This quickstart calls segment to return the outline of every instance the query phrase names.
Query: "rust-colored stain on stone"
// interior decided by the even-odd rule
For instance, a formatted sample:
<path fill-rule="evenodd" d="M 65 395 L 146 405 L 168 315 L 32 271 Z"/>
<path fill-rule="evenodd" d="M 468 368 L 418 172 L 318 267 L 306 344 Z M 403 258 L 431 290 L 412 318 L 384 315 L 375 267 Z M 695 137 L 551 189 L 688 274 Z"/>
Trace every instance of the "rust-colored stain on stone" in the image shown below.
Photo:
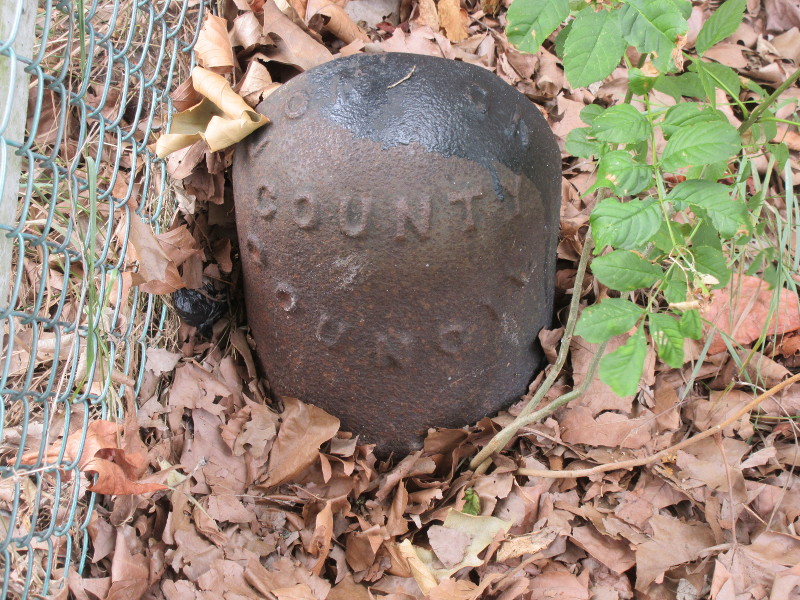
<path fill-rule="evenodd" d="M 409 54 L 356 55 L 338 59 L 290 80 L 257 108 L 273 122 L 240 145 L 235 154 L 233 182 L 245 281 L 247 310 L 259 357 L 275 393 L 313 403 L 341 418 L 342 427 L 379 446 L 379 451 L 405 453 L 418 446 L 427 427 L 461 427 L 493 413 L 521 397 L 539 366 L 542 354 L 535 341 L 540 328 L 550 325 L 560 200 L 560 154 L 545 120 L 527 99 L 488 71 L 468 64 Z"/>

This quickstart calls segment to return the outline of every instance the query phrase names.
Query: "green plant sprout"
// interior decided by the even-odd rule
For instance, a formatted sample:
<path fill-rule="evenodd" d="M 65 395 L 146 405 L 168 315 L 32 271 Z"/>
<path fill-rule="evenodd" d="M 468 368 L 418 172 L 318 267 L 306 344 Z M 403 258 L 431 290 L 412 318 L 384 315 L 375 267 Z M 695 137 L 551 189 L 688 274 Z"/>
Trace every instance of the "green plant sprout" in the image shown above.
<path fill-rule="evenodd" d="M 533 53 L 563 24 L 553 43 L 572 87 L 585 87 L 605 79 L 624 59 L 629 72 L 625 102 L 605 108 L 590 104 L 580 112 L 585 127 L 575 129 L 566 136 L 566 152 L 596 163 L 596 181 L 587 194 L 600 190 L 607 196 L 599 201 L 590 214 L 591 234 L 596 244 L 591 269 L 597 281 L 620 294 L 583 309 L 574 333 L 597 345 L 632 331 L 623 345 L 601 359 L 598 374 L 620 396 L 636 394 L 650 343 L 667 366 L 678 368 L 684 365 L 684 340 L 703 337 L 703 322 L 698 309 L 713 289 L 727 286 L 735 269 L 748 274 L 759 272 L 778 290 L 790 281 L 791 257 L 765 251 L 754 257 L 742 249 L 763 240 L 766 226 L 765 192 L 772 169 L 787 170 L 788 147 L 770 142 L 777 133 L 777 123 L 798 124 L 775 116 L 776 101 L 800 76 L 799 69 L 771 94 L 752 82 L 743 82 L 733 68 L 702 60 L 704 52 L 734 33 L 743 20 L 746 0 L 726 0 L 706 21 L 695 40 L 696 57 L 683 53 L 692 3 L 687 0 L 515 0 L 508 12 L 507 39 L 521 51 Z M 751 159 L 759 153 L 769 156 L 768 173 L 756 194 L 747 196 L 747 179 L 759 180 Z M 718 106 L 718 91 L 722 91 L 743 122 L 736 128 Z M 669 108 L 657 105 L 650 94 L 654 89 L 672 97 L 677 103 Z M 786 248 L 787 226 L 774 213 L 771 218 Z M 758 101 L 748 106 L 738 99 L 744 85 Z M 628 64 L 627 48 L 634 47 L 642 58 L 636 66 Z M 736 343 L 726 339 L 730 351 Z"/>

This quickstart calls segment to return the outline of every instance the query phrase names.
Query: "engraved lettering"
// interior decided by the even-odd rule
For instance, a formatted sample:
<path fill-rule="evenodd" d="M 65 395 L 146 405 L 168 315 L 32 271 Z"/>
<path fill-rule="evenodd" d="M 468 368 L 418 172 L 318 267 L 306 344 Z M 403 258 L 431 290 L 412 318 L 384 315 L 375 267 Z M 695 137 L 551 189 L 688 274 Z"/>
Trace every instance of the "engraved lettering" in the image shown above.
<path fill-rule="evenodd" d="M 362 234 L 366 230 L 371 203 L 370 198 L 345 198 L 340 202 L 339 213 L 341 231 L 346 235 L 350 237 L 357 237 Z"/>
<path fill-rule="evenodd" d="M 383 367 L 396 367 L 403 368 L 407 363 L 410 357 L 409 355 L 413 340 L 411 336 L 407 333 L 390 330 L 389 332 L 376 334 L 375 343 L 376 356 L 378 364 Z"/>
<path fill-rule="evenodd" d="M 342 335 L 348 327 L 346 323 L 332 318 L 328 315 L 323 313 L 318 324 L 315 335 L 318 341 L 328 348 L 333 348 L 340 340 Z"/>
<path fill-rule="evenodd" d="M 284 108 L 284 113 L 288 118 L 293 119 L 301 117 L 307 110 L 309 103 L 309 98 L 307 93 L 303 91 L 298 91 L 291 95 L 286 101 Z"/>
<path fill-rule="evenodd" d="M 302 229 L 312 229 L 317 226 L 319 218 L 319 202 L 311 196 L 305 195 L 297 198 L 293 201 L 292 210 L 292 217 L 296 225 Z"/>
<path fill-rule="evenodd" d="M 245 243 L 246 249 L 252 259 L 261 265 L 262 267 L 267 265 L 267 261 L 264 255 L 262 245 L 262 240 L 256 235 L 251 233 L 248 236 Z"/>
<path fill-rule="evenodd" d="M 276 287 L 275 294 L 281 308 L 286 312 L 291 312 L 296 310 L 299 297 L 294 287 L 287 283 L 281 282 Z"/>
<path fill-rule="evenodd" d="M 456 323 L 446 325 L 440 328 L 439 333 L 439 347 L 446 353 L 452 355 L 457 354 L 464 346 L 466 339 L 466 332 L 462 325 Z"/>
<path fill-rule="evenodd" d="M 465 213 L 464 232 L 475 230 L 475 218 L 473 206 L 473 201 L 482 198 L 484 194 L 480 193 L 457 191 L 448 194 L 450 204 L 463 203 Z"/>
<path fill-rule="evenodd" d="M 396 240 L 401 241 L 406 240 L 407 223 L 410 223 L 417 233 L 420 239 L 427 239 L 429 236 L 431 220 L 431 200 L 427 197 L 420 197 L 415 206 L 406 198 L 399 198 L 397 202 L 397 221 Z"/>
<path fill-rule="evenodd" d="M 256 208 L 258 216 L 265 220 L 270 220 L 275 216 L 277 209 L 276 198 L 270 189 L 265 185 L 261 185 L 258 189 L 257 207 Z"/>

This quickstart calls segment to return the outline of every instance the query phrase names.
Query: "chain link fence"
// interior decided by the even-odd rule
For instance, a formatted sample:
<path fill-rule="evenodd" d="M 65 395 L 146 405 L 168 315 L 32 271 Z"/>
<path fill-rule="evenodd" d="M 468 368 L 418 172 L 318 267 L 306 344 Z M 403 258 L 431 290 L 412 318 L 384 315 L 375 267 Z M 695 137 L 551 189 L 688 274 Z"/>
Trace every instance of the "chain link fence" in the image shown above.
<path fill-rule="evenodd" d="M 139 292 L 132 279 L 138 262 L 129 241 L 131 219 L 143 219 L 158 231 L 170 221 L 172 200 L 165 164 L 148 148 L 167 126 L 171 108 L 170 94 L 187 76 L 192 64 L 191 50 L 207 7 L 197 0 L 0 0 L 0 337 L 0 392 L 4 400 L 0 412 L 0 573 L 3 598 L 66 597 L 65 581 L 84 572 L 95 500 L 77 469 L 91 420 L 122 418 L 132 391 L 137 394 L 143 380 L 146 348 L 165 344 L 171 327 L 168 309 L 157 297 Z"/>

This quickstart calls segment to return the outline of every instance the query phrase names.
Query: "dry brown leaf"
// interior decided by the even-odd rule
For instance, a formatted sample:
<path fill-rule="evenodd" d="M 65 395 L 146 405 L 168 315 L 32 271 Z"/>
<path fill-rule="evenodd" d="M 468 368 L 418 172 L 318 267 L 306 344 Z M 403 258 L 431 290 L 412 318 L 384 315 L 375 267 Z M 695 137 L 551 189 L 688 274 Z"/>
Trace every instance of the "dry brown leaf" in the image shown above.
<path fill-rule="evenodd" d="M 139 495 L 169 489 L 165 485 L 158 483 L 136 481 L 132 480 L 121 465 L 106 459 L 97 457 L 86 461 L 81 468 L 83 472 L 97 475 L 97 480 L 87 489 L 98 494 L 113 495 Z"/>
<path fill-rule="evenodd" d="M 138 270 L 133 273 L 133 283 L 139 286 L 142 291 L 155 294 L 168 294 L 185 287 L 174 261 L 170 258 L 150 226 L 142 221 L 137 214 L 130 214 L 130 220 L 129 241 L 139 263 Z"/>
<path fill-rule="evenodd" d="M 251 59 L 237 90 L 248 105 L 254 108 L 281 85 L 272 81 L 270 73 L 264 64 L 256 59 Z"/>
<path fill-rule="evenodd" d="M 785 288 L 779 291 L 776 314 L 772 314 L 771 305 L 773 295 L 778 292 L 770 289 L 767 282 L 757 277 L 744 275 L 732 277 L 730 284 L 724 288 L 712 292 L 711 303 L 701 311 L 702 317 L 724 334 L 731 336 L 736 343 L 747 344 L 759 338 L 766 324 L 767 335 L 791 332 L 800 328 L 800 313 L 797 296 Z M 724 351 L 726 347 L 723 338 L 717 334 L 709 349 L 709 354 Z"/>
<path fill-rule="evenodd" d="M 373 600 L 367 588 L 360 584 L 354 582 L 352 575 L 348 574 L 337 584 L 332 589 L 325 600 Z"/>
<path fill-rule="evenodd" d="M 586 581 L 582 581 L 577 577 L 571 573 L 563 571 L 552 571 L 532 577 L 529 586 L 531 600 L 549 600 L 556 597 L 560 600 L 589 600 L 590 597 Z"/>
<path fill-rule="evenodd" d="M 334 436 L 339 429 L 339 420 L 317 407 L 305 404 L 294 398 L 285 398 L 284 402 L 285 410 L 281 416 L 282 422 L 270 454 L 268 476 L 264 485 L 271 487 L 292 479 L 311 465 L 317 459 L 320 446 Z"/>
<path fill-rule="evenodd" d="M 434 0 L 419 0 L 416 10 L 417 14 L 413 21 L 416 25 L 429 27 L 433 31 L 437 31 L 440 29 L 438 11 Z"/>
<path fill-rule="evenodd" d="M 659 578 L 668 570 L 678 565 L 694 561 L 702 550 L 714 545 L 715 540 L 710 527 L 701 523 L 686 523 L 674 518 L 655 513 L 648 522 L 654 531 L 649 540 L 636 548 L 636 590 L 646 591 L 650 584 Z"/>
<path fill-rule="evenodd" d="M 359 40 L 365 43 L 371 42 L 369 36 L 352 20 L 343 7 L 328 1 L 316 2 L 312 0 L 309 4 L 306 18 L 310 27 L 314 30 L 319 31 L 323 29 L 331 33 L 346 43 L 350 43 Z"/>
<path fill-rule="evenodd" d="M 230 34 L 230 45 L 234 47 L 241 47 L 246 53 L 258 46 L 263 46 L 271 44 L 270 38 L 264 34 L 262 24 L 253 12 L 248 11 L 239 15 L 234 19 L 232 28 Z M 255 62 L 251 56 L 248 64 Z"/>
<path fill-rule="evenodd" d="M 497 562 L 502 563 L 514 558 L 517 558 L 528 554 L 532 555 L 540 552 L 546 548 L 555 540 L 559 533 L 558 529 L 551 527 L 547 527 L 538 531 L 528 534 L 515 537 L 504 542 L 499 548 L 496 557 Z"/>
<path fill-rule="evenodd" d="M 460 563 L 464 559 L 467 548 L 472 540 L 472 536 L 466 532 L 437 525 L 429 527 L 427 534 L 431 548 L 444 567 L 450 568 Z"/>
<path fill-rule="evenodd" d="M 220 73 L 226 73 L 231 71 L 234 65 L 233 52 L 227 30 L 227 21 L 223 18 L 208 13 L 201 29 L 196 43 L 194 47 L 194 52 L 201 66 Z"/>
<path fill-rule="evenodd" d="M 615 412 L 605 412 L 599 415 L 596 419 L 592 417 L 592 410 L 583 406 L 569 406 L 560 422 L 562 431 L 561 436 L 565 442 L 591 445 L 634 449 L 643 447 L 652 440 L 655 430 L 655 417 L 650 411 L 644 410 L 641 417 L 630 418 Z"/>
<path fill-rule="evenodd" d="M 315 40 L 305 31 L 293 22 L 277 8 L 273 0 L 268 0 L 264 5 L 264 32 L 271 35 L 274 39 L 277 51 L 269 53 L 272 59 L 293 65 L 304 71 L 328 61 L 333 58 L 329 50 Z"/>
<path fill-rule="evenodd" d="M 634 553 L 627 542 L 620 540 L 616 540 L 601 534 L 591 525 L 573 528 L 571 536 L 575 543 L 601 563 L 616 573 L 622 574 L 636 564 Z"/>
<path fill-rule="evenodd" d="M 452 42 L 460 42 L 468 37 L 467 26 L 469 22 L 469 17 L 466 11 L 461 8 L 460 4 L 460 0 L 438 0 L 438 15 L 441 28 L 444 29 L 447 36 Z"/>

